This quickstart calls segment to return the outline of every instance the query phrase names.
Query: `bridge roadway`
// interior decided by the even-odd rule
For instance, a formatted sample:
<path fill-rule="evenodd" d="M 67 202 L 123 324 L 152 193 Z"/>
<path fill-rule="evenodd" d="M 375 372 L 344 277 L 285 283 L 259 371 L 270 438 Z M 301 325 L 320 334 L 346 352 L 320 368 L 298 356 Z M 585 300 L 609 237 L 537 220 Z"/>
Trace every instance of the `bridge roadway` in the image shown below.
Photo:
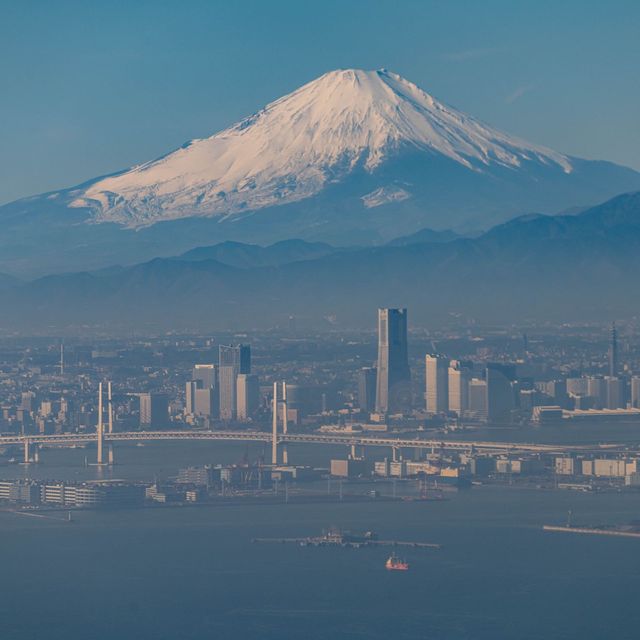
<path fill-rule="evenodd" d="M 308 434 L 278 433 L 277 444 L 295 443 L 373 447 L 387 447 L 393 449 L 426 449 L 494 453 L 546 453 L 550 454 L 583 453 L 626 453 L 638 451 L 638 446 L 622 443 L 605 443 L 588 445 L 548 444 L 505 442 L 407 439 L 376 436 L 317 433 Z M 253 431 L 137 431 L 107 433 L 103 434 L 103 442 L 108 443 L 127 442 L 199 440 L 212 441 L 248 441 L 272 443 L 272 433 Z M 26 449 L 31 445 L 69 445 L 96 442 L 98 438 L 97 433 L 66 433 L 50 435 L 20 435 L 0 436 L 0 446 L 15 445 L 23 445 Z"/>

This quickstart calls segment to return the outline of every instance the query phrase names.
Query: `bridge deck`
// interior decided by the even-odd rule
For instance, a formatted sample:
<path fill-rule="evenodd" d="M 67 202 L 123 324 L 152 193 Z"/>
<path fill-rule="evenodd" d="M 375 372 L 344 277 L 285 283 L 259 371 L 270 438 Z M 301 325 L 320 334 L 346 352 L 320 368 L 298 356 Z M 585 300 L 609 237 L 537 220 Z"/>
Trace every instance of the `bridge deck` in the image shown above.
<path fill-rule="evenodd" d="M 293 443 L 378 447 L 386 447 L 400 449 L 426 449 L 491 452 L 496 453 L 540 453 L 561 454 L 569 452 L 584 453 L 624 453 L 637 452 L 639 446 L 622 443 L 605 443 L 590 445 L 546 444 L 505 442 L 405 439 L 376 436 L 329 434 L 281 434 L 277 436 L 278 444 Z M 138 431 L 128 432 L 104 433 L 103 441 L 109 443 L 122 442 L 199 440 L 214 441 L 249 441 L 271 443 L 273 435 L 269 432 L 247 431 Z M 32 444 L 79 444 L 97 441 L 97 433 L 66 433 L 49 435 L 20 435 L 0 436 L 0 446 Z"/>

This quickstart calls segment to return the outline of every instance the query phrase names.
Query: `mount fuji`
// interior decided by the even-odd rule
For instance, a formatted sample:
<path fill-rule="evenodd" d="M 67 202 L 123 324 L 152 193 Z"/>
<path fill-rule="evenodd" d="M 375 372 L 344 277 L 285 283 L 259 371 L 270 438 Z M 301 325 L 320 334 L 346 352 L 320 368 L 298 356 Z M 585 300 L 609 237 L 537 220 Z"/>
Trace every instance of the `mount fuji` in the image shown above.
<path fill-rule="evenodd" d="M 341 70 L 329 72 L 233 126 L 208 138 L 193 140 L 161 158 L 68 189 L 20 200 L 0 208 L 0 270 L 24 276 L 73 269 L 96 269 L 116 262 L 131 263 L 161 255 L 174 255 L 200 245 L 229 240 L 267 244 L 290 238 L 329 242 L 336 245 L 378 244 L 428 228 L 461 233 L 484 230 L 521 214 L 542 211 L 553 214 L 573 206 L 585 206 L 640 187 L 640 173 L 614 164 L 571 157 L 501 132 L 441 102 L 401 76 L 388 71 Z"/>

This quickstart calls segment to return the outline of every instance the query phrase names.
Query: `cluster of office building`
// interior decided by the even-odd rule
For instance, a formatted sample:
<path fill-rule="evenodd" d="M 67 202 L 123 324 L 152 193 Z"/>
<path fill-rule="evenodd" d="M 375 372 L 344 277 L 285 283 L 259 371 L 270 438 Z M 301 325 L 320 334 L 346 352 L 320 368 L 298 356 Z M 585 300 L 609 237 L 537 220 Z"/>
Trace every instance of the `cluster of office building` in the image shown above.
<path fill-rule="evenodd" d="M 515 366 L 499 363 L 485 365 L 480 373 L 475 371 L 472 363 L 448 359 L 440 354 L 426 355 L 425 364 L 426 379 L 425 398 L 425 411 L 432 415 L 452 413 L 460 417 L 497 422 L 510 420 L 516 405 L 515 397 L 519 390 Z M 382 414 L 409 413 L 413 408 L 412 397 L 411 376 L 408 359 L 407 328 L 407 309 L 378 309 L 378 353 L 377 366 L 360 369 L 358 377 L 358 404 L 363 411 Z"/>
<path fill-rule="evenodd" d="M 533 417 L 535 421 L 568 417 L 586 417 L 599 410 L 615 411 L 617 415 L 624 416 L 626 411 L 635 416 L 640 407 L 640 376 L 621 375 L 618 359 L 617 331 L 613 326 L 608 355 L 608 375 L 569 376 L 556 380 L 537 381 L 530 373 L 526 362 L 475 362 L 470 360 L 452 359 L 437 352 L 425 355 L 424 410 L 428 416 L 452 417 L 468 421 L 487 421 L 493 423 L 508 423 Z M 412 401 L 411 374 L 408 361 L 407 328 L 407 309 L 378 309 L 378 357 L 376 366 L 363 368 L 358 372 L 357 395 L 359 408 L 365 412 L 383 415 L 408 414 L 416 405 Z"/>
<path fill-rule="evenodd" d="M 40 399 L 34 391 L 23 391 L 20 396 L 20 400 L 15 408 L 6 406 L 1 408 L 1 420 L 8 428 L 15 427 L 22 431 L 46 434 L 60 433 L 66 428 L 79 426 L 82 419 L 82 413 L 75 410 L 73 403 L 64 396 L 54 400 L 49 398 Z"/>
<path fill-rule="evenodd" d="M 260 404 L 260 391 L 258 377 L 251 372 L 251 350 L 249 345 L 219 345 L 219 358 L 217 364 L 196 364 L 193 369 L 191 380 L 186 383 L 185 396 L 185 414 L 190 421 L 203 421 L 207 427 L 213 420 L 246 422 L 254 418 Z"/>

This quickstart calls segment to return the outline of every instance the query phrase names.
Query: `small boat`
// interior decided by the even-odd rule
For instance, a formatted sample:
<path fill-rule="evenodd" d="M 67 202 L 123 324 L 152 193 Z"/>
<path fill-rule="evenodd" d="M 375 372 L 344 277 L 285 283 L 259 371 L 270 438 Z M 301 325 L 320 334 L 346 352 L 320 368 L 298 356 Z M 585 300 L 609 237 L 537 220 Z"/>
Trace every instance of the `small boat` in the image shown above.
<path fill-rule="evenodd" d="M 399 559 L 394 553 L 387 560 L 385 565 L 385 569 L 390 570 L 405 571 L 409 570 L 409 564 L 404 560 Z"/>

